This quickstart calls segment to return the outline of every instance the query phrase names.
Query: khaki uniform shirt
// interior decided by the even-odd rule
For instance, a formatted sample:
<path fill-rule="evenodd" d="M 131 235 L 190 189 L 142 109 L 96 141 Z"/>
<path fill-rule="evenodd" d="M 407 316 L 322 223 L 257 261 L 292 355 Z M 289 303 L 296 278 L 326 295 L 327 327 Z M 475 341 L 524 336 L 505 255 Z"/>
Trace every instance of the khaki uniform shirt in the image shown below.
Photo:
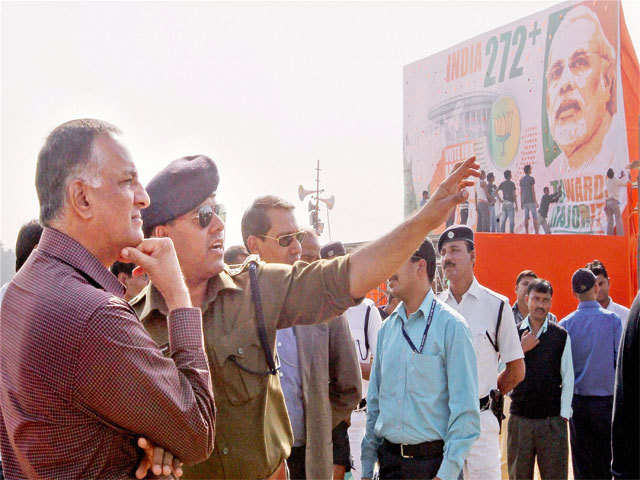
<path fill-rule="evenodd" d="M 233 355 L 247 369 L 263 372 L 269 369 L 258 337 L 254 306 L 252 301 L 247 260 L 240 270 L 225 270 L 209 280 L 205 303 L 202 307 L 205 345 L 212 374 L 217 411 L 215 448 L 208 460 L 197 465 L 184 467 L 184 479 L 242 478 L 256 479 L 269 477 L 289 455 L 293 438 L 279 378 L 273 375 L 255 375 L 242 370 L 228 358 Z M 267 335 L 272 351 L 275 352 L 276 330 L 294 325 L 318 323 L 335 317 L 356 303 L 349 294 L 349 271 L 350 255 L 330 260 L 322 260 L 309 264 L 299 262 L 293 265 L 259 263 L 257 271 Z M 169 344 L 166 323 L 167 308 L 159 291 L 150 284 L 131 304 L 153 339 L 162 347 Z"/>

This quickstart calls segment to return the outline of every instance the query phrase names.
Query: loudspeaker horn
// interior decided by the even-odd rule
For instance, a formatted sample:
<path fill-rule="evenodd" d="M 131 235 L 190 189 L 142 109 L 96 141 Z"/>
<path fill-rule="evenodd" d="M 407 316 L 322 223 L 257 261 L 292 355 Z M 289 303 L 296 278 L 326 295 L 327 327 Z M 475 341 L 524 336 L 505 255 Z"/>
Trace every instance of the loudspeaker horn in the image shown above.
<path fill-rule="evenodd" d="M 333 194 L 332 196 L 326 199 L 324 199 L 320 198 L 319 200 L 325 203 L 328 209 L 332 209 L 334 207 L 335 203 L 335 197 Z"/>
<path fill-rule="evenodd" d="M 300 201 L 303 201 L 306 196 L 316 192 L 313 190 L 309 190 L 305 189 L 302 185 L 299 185 L 298 190 L 298 194 Z"/>

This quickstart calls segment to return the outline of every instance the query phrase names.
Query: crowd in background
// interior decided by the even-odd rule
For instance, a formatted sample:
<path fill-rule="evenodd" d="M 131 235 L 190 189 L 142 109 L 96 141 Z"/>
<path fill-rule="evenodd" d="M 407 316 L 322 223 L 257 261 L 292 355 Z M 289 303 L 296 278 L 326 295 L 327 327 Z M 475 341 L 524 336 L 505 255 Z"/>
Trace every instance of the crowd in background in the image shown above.
<path fill-rule="evenodd" d="M 495 187 L 493 175 L 478 171 L 472 158 L 459 167 L 403 226 L 350 254 L 339 241 L 322 246 L 315 231 L 298 226 L 290 202 L 269 194 L 254 200 L 241 221 L 243 244 L 224 249 L 224 224 L 216 213 L 215 193 L 220 179 L 215 162 L 203 155 L 184 157 L 165 166 L 144 189 L 114 127 L 98 120 L 80 120 L 61 125 L 51 133 L 39 155 L 36 180 L 41 207 L 40 220 L 26 223 L 17 234 L 15 278 L 0 289 L 0 446 L 6 478 L 139 478 L 168 475 L 190 478 L 386 478 L 499 479 L 502 459 L 511 480 L 533 478 L 536 461 L 542 478 L 568 478 L 569 444 L 574 478 L 638 478 L 638 413 L 638 297 L 630 310 L 610 299 L 610 276 L 603 263 L 594 259 L 567 279 L 578 302 L 577 310 L 559 321 L 553 314 L 553 285 L 526 268 L 515 279 L 516 303 L 480 284 L 473 273 L 477 252 L 471 228 L 453 223 L 448 212 L 469 199 L 463 194 L 469 176 L 480 176 L 474 195 L 482 231 L 494 231 L 493 196 L 502 192 L 502 218 L 513 220 L 514 187 Z M 364 296 L 384 279 L 388 281 L 389 304 L 377 306 Z M 538 234 L 537 200 L 522 191 L 521 205 Z M 438 295 L 433 291 L 438 254 L 447 283 Z M 425 235 L 446 221 L 450 223 L 435 245 Z"/>

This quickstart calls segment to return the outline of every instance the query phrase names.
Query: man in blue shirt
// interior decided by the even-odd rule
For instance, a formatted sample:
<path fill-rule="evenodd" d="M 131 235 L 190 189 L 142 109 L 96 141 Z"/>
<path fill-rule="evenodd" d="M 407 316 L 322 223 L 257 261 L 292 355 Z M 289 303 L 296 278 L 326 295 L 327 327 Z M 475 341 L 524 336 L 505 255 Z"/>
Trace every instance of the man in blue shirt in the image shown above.
<path fill-rule="evenodd" d="M 536 456 L 542 480 L 568 478 L 568 436 L 566 423 L 571 417 L 571 406 L 574 384 L 574 374 L 572 362 L 571 343 L 566 331 L 548 319 L 554 290 L 547 280 L 536 278 L 529 283 L 526 297 L 528 314 L 519 326 L 518 331 L 525 356 L 526 373 L 523 381 L 515 387 L 511 394 L 510 415 L 508 426 L 507 451 L 510 480 L 533 478 Z"/>
<path fill-rule="evenodd" d="M 428 238 L 389 280 L 390 293 L 403 301 L 384 323 L 379 333 L 376 352 L 370 378 L 367 402 L 368 409 L 366 431 L 362 444 L 362 479 L 371 479 L 376 460 L 380 467 L 380 479 L 431 479 L 454 480 L 459 477 L 465 457 L 480 431 L 476 358 L 469 329 L 464 319 L 456 312 L 435 297 L 432 287 L 436 266 L 436 252 Z"/>
<path fill-rule="evenodd" d="M 582 268 L 573 273 L 572 288 L 580 303 L 577 310 L 566 317 L 560 322 L 560 326 L 566 329 L 570 337 L 575 378 L 573 402 L 573 416 L 570 422 L 570 437 L 574 475 L 575 479 L 598 478 L 610 478 L 611 448 L 611 424 L 616 358 L 621 335 L 621 320 L 615 313 L 603 309 L 597 301 L 597 291 L 596 278 L 590 270 Z"/>

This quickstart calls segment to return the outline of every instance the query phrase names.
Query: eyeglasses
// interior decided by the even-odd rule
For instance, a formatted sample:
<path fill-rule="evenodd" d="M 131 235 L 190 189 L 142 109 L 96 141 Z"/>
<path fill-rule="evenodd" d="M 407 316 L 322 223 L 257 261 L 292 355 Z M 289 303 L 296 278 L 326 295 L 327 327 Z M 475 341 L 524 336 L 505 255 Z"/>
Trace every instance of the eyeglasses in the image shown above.
<path fill-rule="evenodd" d="M 265 238 L 269 238 L 274 240 L 278 242 L 281 247 L 288 247 L 292 242 L 295 238 L 301 244 L 305 236 L 305 231 L 300 231 L 294 233 L 282 235 L 277 237 L 274 237 L 266 235 L 259 235 Z"/>
<path fill-rule="evenodd" d="M 193 217 L 196 219 L 196 217 L 201 228 L 207 228 L 210 224 L 213 218 L 214 213 L 218 216 L 221 210 L 219 205 L 211 206 L 209 203 L 200 207 L 197 214 L 198 215 Z"/>

